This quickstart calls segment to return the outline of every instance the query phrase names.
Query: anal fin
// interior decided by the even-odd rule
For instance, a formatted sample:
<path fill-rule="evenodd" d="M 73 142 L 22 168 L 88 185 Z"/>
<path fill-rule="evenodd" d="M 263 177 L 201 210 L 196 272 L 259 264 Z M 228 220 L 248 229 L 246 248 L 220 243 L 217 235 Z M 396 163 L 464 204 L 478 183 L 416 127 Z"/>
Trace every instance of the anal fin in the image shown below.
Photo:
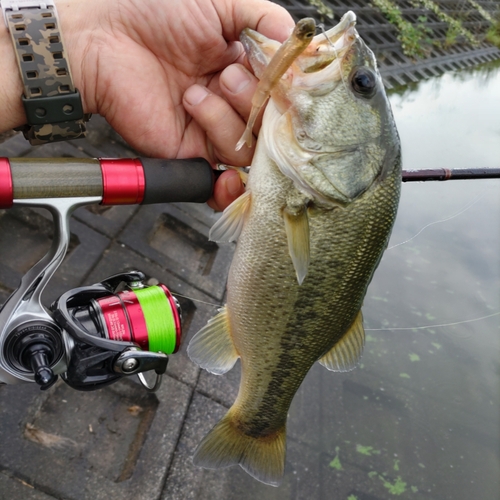
<path fill-rule="evenodd" d="M 332 349 L 319 359 L 319 363 L 331 371 L 344 372 L 350 371 L 354 369 L 359 361 L 364 347 L 365 339 L 365 334 L 362 322 L 362 314 L 360 310 L 353 323 L 349 329 L 340 340 L 334 345 Z"/>
<path fill-rule="evenodd" d="M 288 243 L 289 252 L 295 269 L 299 286 L 302 282 L 307 274 L 310 260 L 310 249 L 309 226 L 307 208 L 304 206 L 297 211 L 291 211 L 288 207 L 284 209 L 283 214 Z"/>
<path fill-rule="evenodd" d="M 245 217 L 248 212 L 251 205 L 251 193 L 248 189 L 244 194 L 239 197 L 225 209 L 220 219 L 214 224 L 209 233 L 209 239 L 213 241 L 222 242 L 229 242 L 237 240 L 242 230 Z"/>
<path fill-rule="evenodd" d="M 227 314 L 227 310 L 224 306 L 215 317 L 211 318 L 208 322 L 191 340 L 187 350 L 190 359 L 201 367 L 212 373 L 219 375 L 228 371 L 232 368 L 239 357 L 234 346 L 230 333 L 229 322 Z"/>

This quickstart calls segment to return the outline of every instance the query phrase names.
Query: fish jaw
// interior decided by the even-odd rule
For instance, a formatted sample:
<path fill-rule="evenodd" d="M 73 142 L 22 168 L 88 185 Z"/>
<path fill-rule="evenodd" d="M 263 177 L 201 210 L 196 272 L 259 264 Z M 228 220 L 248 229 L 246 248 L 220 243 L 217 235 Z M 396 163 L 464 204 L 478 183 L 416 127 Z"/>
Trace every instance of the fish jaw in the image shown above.
<path fill-rule="evenodd" d="M 345 14 L 337 25 L 323 34 L 316 35 L 304 52 L 291 65 L 271 92 L 272 97 L 283 113 L 290 105 L 287 95 L 292 85 L 294 77 L 298 74 L 315 72 L 327 66 L 336 59 L 342 56 L 354 39 L 356 15 L 351 10 Z M 279 42 L 268 38 L 253 30 L 245 28 L 240 35 L 240 40 L 244 47 L 249 62 L 256 76 L 260 79 L 273 57 L 281 46 Z"/>
<path fill-rule="evenodd" d="M 310 73 L 318 71 L 326 67 L 336 59 L 342 56 L 352 43 L 356 37 L 355 24 L 356 26 L 356 16 L 352 11 L 348 11 L 341 19 L 338 24 L 329 30 L 320 34 L 316 35 L 308 47 L 296 62 L 301 71 L 305 73 Z"/>
<path fill-rule="evenodd" d="M 246 27 L 240 34 L 240 40 L 244 48 L 251 66 L 257 78 L 261 78 L 262 74 L 274 55 L 280 47 L 281 43 L 275 40 L 270 39 L 256 31 Z"/>

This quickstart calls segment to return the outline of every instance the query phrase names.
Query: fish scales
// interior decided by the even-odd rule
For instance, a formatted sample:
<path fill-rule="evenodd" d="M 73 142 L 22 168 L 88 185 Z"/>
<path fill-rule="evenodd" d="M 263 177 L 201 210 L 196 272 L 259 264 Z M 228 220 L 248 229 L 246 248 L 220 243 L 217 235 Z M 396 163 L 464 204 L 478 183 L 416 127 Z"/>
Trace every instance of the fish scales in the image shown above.
<path fill-rule="evenodd" d="M 357 365 L 364 343 L 361 308 L 366 291 L 387 244 L 398 206 L 401 181 L 401 164 L 399 139 L 373 54 L 354 30 L 355 15 L 349 11 L 326 36 L 318 35 L 292 65 L 288 77 L 278 82 L 266 109 L 245 193 L 230 206 L 210 231 L 215 240 L 238 240 L 228 279 L 226 305 L 191 341 L 187 351 L 193 361 L 215 374 L 226 373 L 240 358 L 241 376 L 238 396 L 226 415 L 201 442 L 193 460 L 202 467 L 217 468 L 238 464 L 256 479 L 275 486 L 279 485 L 284 472 L 286 441 L 286 418 L 292 399 L 311 366 L 318 361 L 331 371 L 348 371 Z M 250 61 L 260 72 L 265 59 L 272 60 L 277 45 L 246 29 L 241 38 Z"/>

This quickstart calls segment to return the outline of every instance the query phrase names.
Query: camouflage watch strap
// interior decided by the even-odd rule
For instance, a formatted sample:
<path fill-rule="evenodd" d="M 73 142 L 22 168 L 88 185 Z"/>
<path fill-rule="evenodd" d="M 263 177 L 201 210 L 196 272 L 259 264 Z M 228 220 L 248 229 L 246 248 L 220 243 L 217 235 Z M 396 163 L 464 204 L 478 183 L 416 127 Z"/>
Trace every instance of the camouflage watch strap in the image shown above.
<path fill-rule="evenodd" d="M 27 118 L 28 124 L 21 128 L 26 138 L 34 145 L 58 141 L 81 138 L 86 135 L 85 122 L 91 115 L 84 115 L 80 94 L 73 84 L 68 60 L 65 55 L 62 36 L 59 27 L 59 21 L 53 1 L 9 0 L 1 0 L 1 5 L 14 46 L 24 87 L 24 94 L 22 98 Z"/>

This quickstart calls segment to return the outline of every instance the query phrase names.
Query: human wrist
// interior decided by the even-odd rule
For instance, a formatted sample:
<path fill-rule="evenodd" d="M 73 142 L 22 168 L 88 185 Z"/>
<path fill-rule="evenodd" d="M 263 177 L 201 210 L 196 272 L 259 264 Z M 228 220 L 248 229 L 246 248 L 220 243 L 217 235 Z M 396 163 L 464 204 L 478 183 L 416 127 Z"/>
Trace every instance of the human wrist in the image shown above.
<path fill-rule="evenodd" d="M 64 42 L 66 55 L 68 59 L 74 86 L 79 91 L 82 98 L 84 113 L 97 113 L 95 99 L 93 92 L 97 75 L 96 67 L 97 67 L 99 39 L 103 18 L 100 18 L 101 6 L 107 2 L 92 0 L 54 0 L 58 13 L 61 31 Z"/>

